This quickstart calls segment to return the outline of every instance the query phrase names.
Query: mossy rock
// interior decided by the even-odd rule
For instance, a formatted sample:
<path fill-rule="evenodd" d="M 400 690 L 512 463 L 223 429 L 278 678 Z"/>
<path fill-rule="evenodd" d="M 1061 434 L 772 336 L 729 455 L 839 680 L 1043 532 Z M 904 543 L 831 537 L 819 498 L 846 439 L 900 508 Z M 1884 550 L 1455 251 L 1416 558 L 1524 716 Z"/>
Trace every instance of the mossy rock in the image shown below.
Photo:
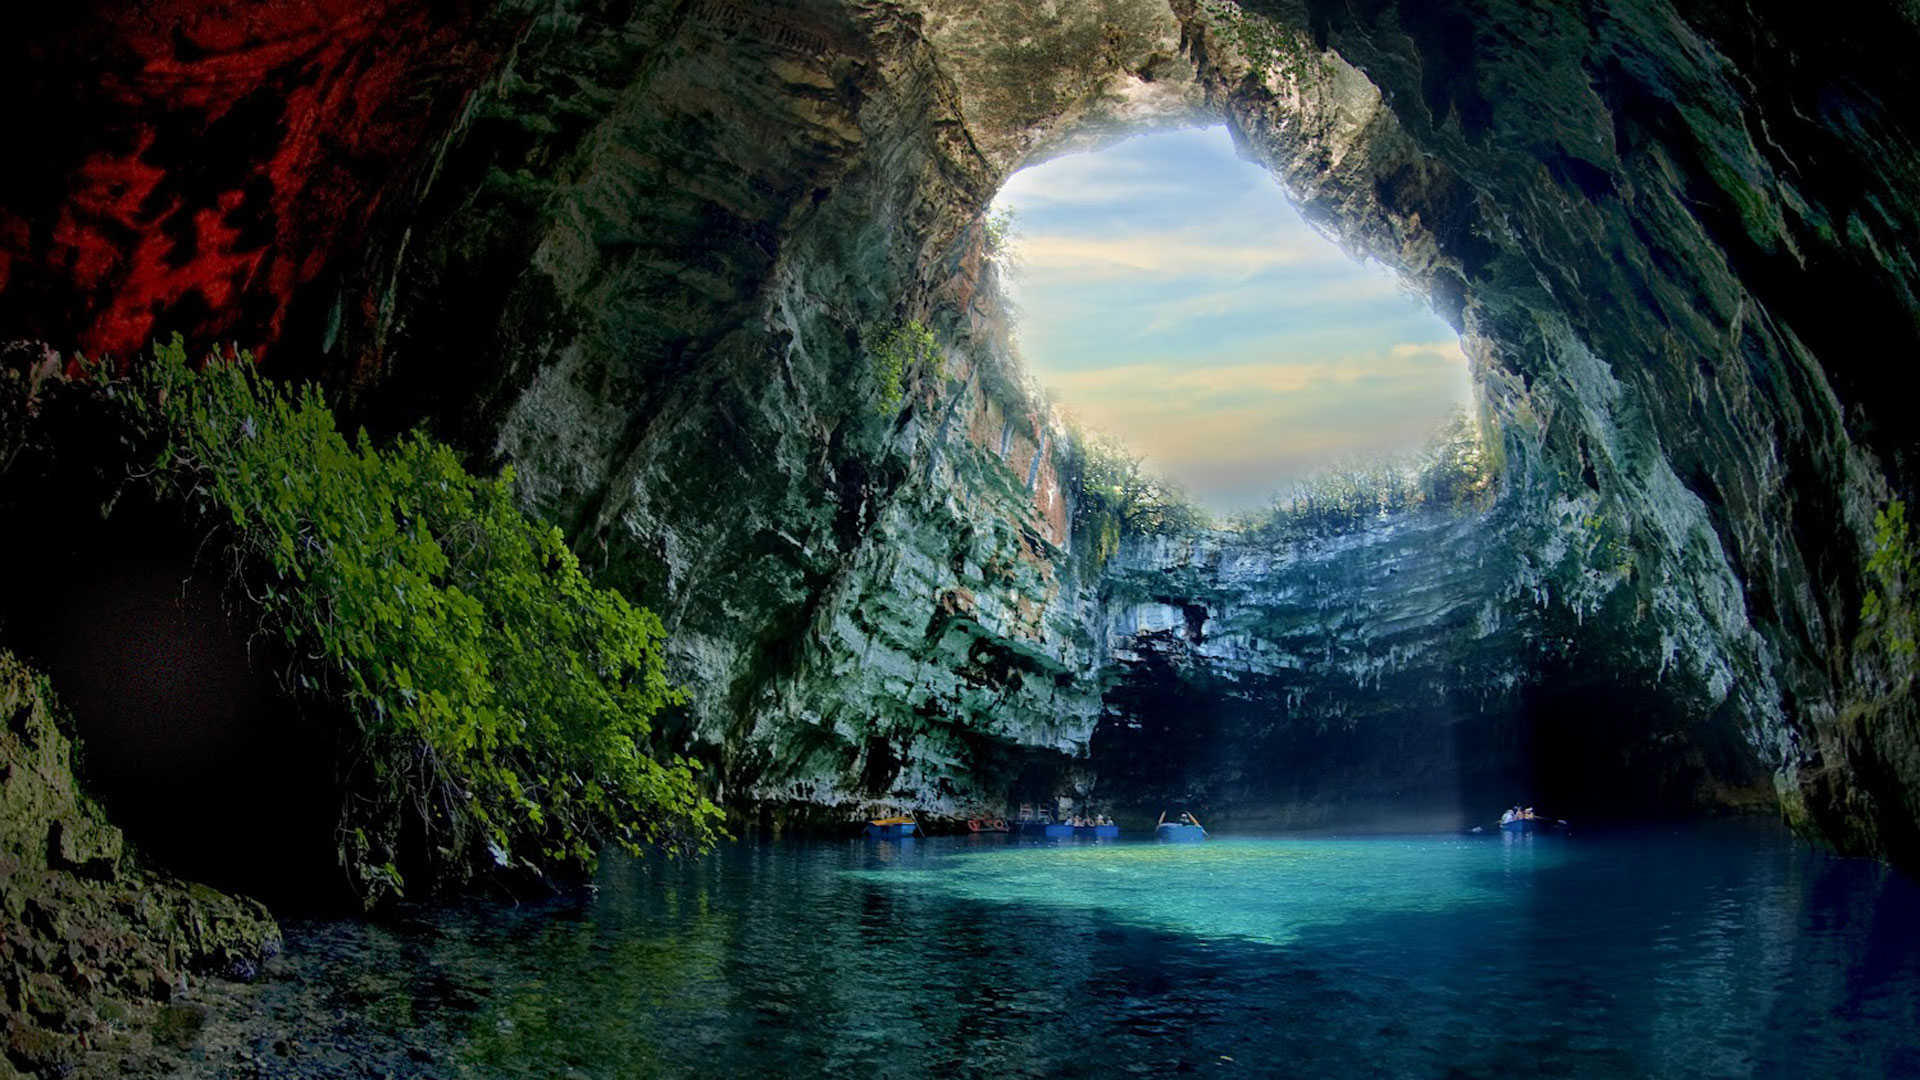
<path fill-rule="evenodd" d="M 0 938 L 0 1080 L 18 1072 L 68 1071 L 88 1053 L 110 1052 L 111 1033 L 155 1021 L 157 1006 L 175 997 L 184 973 L 245 978 L 257 973 L 261 962 L 279 950 L 281 932 L 263 905 L 200 885 L 183 883 L 140 866 L 127 854 L 122 835 L 79 787 L 71 770 L 72 747 L 57 721 L 57 705 L 46 680 L 0 649 L 0 907 L 6 914 Z"/>

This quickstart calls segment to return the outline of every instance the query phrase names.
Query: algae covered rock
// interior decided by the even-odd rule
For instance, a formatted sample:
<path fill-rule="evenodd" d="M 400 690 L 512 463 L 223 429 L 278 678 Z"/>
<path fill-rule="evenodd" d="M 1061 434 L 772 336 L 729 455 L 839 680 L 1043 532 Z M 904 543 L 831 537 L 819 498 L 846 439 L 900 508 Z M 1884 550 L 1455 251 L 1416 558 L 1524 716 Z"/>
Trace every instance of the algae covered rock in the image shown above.
<path fill-rule="evenodd" d="M 189 989 L 188 974 L 249 978 L 280 945 L 279 927 L 261 904 L 146 870 L 127 854 L 121 835 L 75 783 L 71 743 L 56 722 L 56 705 L 46 680 L 0 649 L 0 912 L 0 1077 L 15 1070 L 63 1074 L 85 1061 L 111 1072 L 99 1059 L 138 1055 L 149 1043 L 159 1007 Z"/>

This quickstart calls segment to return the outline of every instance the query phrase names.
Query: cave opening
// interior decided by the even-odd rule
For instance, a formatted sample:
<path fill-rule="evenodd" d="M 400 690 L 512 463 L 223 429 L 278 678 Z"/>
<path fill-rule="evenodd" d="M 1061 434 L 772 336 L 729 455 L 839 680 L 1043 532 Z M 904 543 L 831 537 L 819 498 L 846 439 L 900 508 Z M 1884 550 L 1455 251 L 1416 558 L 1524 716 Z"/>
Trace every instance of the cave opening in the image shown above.
<path fill-rule="evenodd" d="M 1184 489 L 1199 506 L 1221 519 L 1256 511 L 1328 468 L 1412 454 L 1467 406 L 1473 391 L 1458 334 L 1388 268 L 1352 254 L 1308 220 L 1267 170 L 1247 158 L 1225 125 L 1141 134 L 1094 151 L 1055 158 L 1019 170 L 1002 186 L 991 207 L 1025 364 L 1073 421 L 1118 441 Z"/>

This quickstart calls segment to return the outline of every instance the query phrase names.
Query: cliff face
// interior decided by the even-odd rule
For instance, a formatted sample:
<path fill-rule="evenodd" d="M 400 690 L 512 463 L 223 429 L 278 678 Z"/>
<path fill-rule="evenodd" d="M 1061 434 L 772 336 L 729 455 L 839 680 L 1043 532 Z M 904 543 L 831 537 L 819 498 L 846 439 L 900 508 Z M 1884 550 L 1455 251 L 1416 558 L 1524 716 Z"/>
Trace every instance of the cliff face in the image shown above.
<path fill-rule="evenodd" d="M 1435 4 L 1109 0 L 1049 4 L 843 1 L 412 5 L 399 1 L 356 15 L 315 11 L 316 26 L 398 22 L 421 61 L 398 73 L 351 41 L 210 15 L 157 38 L 143 15 L 43 28 L 21 63 L 28 101 L 92 79 L 109 89 L 53 155 L 9 178 L 0 226 L 7 334 L 127 351 L 151 328 L 256 340 L 283 371 L 319 373 L 376 427 L 424 420 L 477 455 L 513 462 L 533 509 L 564 526 L 588 565 L 664 615 L 694 701 L 679 730 L 718 762 L 726 797 L 775 809 L 903 804 L 952 813 L 999 801 L 1036 767 L 1098 792 L 1104 775 L 1139 801 L 1201 790 L 1275 820 L 1309 820 L 1337 786 L 1430 799 L 1463 776 L 1554 786 L 1586 746 L 1617 763 L 1590 787 L 1641 776 L 1651 802 L 1739 801 L 1757 756 L 1798 821 L 1850 847 L 1920 859 L 1920 765 L 1906 659 L 1861 638 L 1874 510 L 1912 485 L 1893 375 L 1855 341 L 1905 354 L 1916 344 L 1912 231 L 1914 24 L 1892 6 L 1819 15 L 1660 0 L 1565 11 L 1479 0 Z M 1327 232 L 1399 269 L 1462 329 L 1505 465 L 1505 494 L 1489 516 L 1400 522 L 1339 540 L 1273 552 L 1225 538 L 1127 548 L 1100 580 L 1074 554 L 1064 452 L 1008 350 L 978 215 L 1017 166 L 1139 128 L 1222 119 Z M 934 328 L 943 359 L 910 367 L 896 403 L 875 373 L 874 342 L 910 321 Z M 1244 764 L 1183 756 L 1156 772 L 1152 747 L 1185 738 L 1171 705 L 1185 695 L 1211 702 L 1207 746 L 1245 748 Z"/>
<path fill-rule="evenodd" d="M 1503 800 L 1525 800 L 1589 820 L 1771 802 L 1766 778 L 1715 684 L 1676 663 L 1673 642 L 1636 605 L 1631 589 L 1595 590 L 1594 577 L 1631 575 L 1595 518 L 1572 506 L 1542 535 L 1512 499 L 1483 512 L 1418 511 L 1398 514 L 1344 533 L 1263 538 L 1238 532 L 1131 542 L 1110 562 L 1103 589 L 1106 635 L 1115 650 L 1102 719 L 1092 741 L 1092 797 L 1142 811 L 1174 804 L 1200 805 L 1229 826 L 1454 828 L 1486 821 Z M 1600 598 L 1575 611 L 1553 597 L 1584 590 Z"/>
<path fill-rule="evenodd" d="M 449 433 L 512 461 L 536 510 L 568 527 L 590 565 L 664 615 L 679 669 L 696 693 L 684 730 L 718 760 L 727 797 L 775 806 L 898 802 L 952 812 L 997 799 L 1024 746 L 1083 748 L 1097 702 L 1083 584 L 1067 559 L 1067 509 L 1048 421 L 1021 383 L 983 254 L 979 214 L 998 182 L 1045 124 L 1128 64 L 1169 63 L 1178 40 L 1171 14 L 1132 4 L 1050 22 L 1057 70 L 1026 80 L 1003 66 L 1028 17 L 1020 5 L 962 16 L 826 4 L 780 8 L 707 3 L 600 11 L 586 6 L 528 39 L 490 107 L 448 146 L 442 180 L 415 221 L 413 253 L 394 269 L 394 318 L 373 328 L 395 373 L 374 406 L 418 394 Z M 909 322 L 934 328 L 941 357 L 908 368 L 902 400 L 888 400 L 870 356 L 878 339 Z M 943 67 L 938 43 L 980 51 L 983 84 Z M 479 296 L 490 314 L 445 337 Z"/>

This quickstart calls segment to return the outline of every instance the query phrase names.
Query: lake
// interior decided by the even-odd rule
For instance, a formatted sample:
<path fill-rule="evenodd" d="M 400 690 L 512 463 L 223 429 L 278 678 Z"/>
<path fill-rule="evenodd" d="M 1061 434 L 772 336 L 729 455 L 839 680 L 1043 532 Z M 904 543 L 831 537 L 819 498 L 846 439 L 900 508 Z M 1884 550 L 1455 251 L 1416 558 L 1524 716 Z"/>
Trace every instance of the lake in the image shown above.
<path fill-rule="evenodd" d="M 257 985 L 222 990 L 191 1067 L 214 1076 L 628 1077 L 840 1076 L 861 1077 L 1845 1077 L 1920 1076 L 1920 886 L 1875 862 L 1820 855 L 1767 822 L 1737 821 L 1638 831 L 1384 837 L 1218 837 L 1198 845 L 960 837 L 908 841 L 740 842 L 697 861 L 609 859 L 591 892 L 533 903 L 409 910 L 382 922 L 289 922 L 287 952 Z"/>

